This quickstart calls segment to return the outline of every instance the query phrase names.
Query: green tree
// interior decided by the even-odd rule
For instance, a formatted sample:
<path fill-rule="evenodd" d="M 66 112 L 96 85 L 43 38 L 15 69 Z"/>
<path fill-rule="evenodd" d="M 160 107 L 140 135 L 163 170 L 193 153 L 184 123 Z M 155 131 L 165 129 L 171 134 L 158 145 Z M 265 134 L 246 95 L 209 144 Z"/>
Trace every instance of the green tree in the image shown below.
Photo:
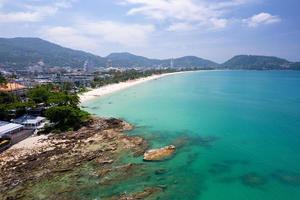
<path fill-rule="evenodd" d="M 80 102 L 79 96 L 76 94 L 72 95 L 65 92 L 60 92 L 56 93 L 52 93 L 48 99 L 47 103 L 48 102 L 50 104 L 54 104 L 60 106 L 68 106 L 77 107 L 77 106 Z"/>
<path fill-rule="evenodd" d="M 7 84 L 7 80 L 0 72 L 0 86 L 6 85 Z"/>
<path fill-rule="evenodd" d="M 1 106 L 3 104 L 13 103 L 19 100 L 17 99 L 19 98 L 15 97 L 17 96 L 9 93 L 4 92 L 0 92 L 0 102 Z"/>
<path fill-rule="evenodd" d="M 38 103 L 46 103 L 48 100 L 51 94 L 49 88 L 48 88 L 44 86 L 40 86 L 36 87 L 28 91 L 27 95 L 33 102 Z"/>
<path fill-rule="evenodd" d="M 78 108 L 76 108 L 69 106 L 57 106 L 51 108 L 47 110 L 45 114 L 48 119 L 52 122 L 55 123 L 55 128 L 59 130 L 64 131 L 71 129 L 77 130 L 78 129 L 86 122 L 87 122 L 90 116 L 88 112 L 83 111 Z"/>

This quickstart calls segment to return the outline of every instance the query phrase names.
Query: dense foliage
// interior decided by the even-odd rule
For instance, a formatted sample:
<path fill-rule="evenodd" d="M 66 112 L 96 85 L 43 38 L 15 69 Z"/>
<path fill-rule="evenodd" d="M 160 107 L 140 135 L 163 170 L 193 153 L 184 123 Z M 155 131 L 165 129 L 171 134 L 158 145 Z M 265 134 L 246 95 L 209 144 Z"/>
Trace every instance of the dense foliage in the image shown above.
<path fill-rule="evenodd" d="M 7 82 L 6 78 L 0 73 L 0 86 L 2 86 L 6 84 Z"/>
<path fill-rule="evenodd" d="M 39 104 L 42 103 L 48 106 L 58 105 L 59 106 L 69 106 L 76 107 L 79 103 L 79 99 L 78 95 L 74 94 L 70 94 L 67 90 L 61 91 L 56 91 L 57 89 L 52 85 L 48 85 L 44 86 L 38 86 L 28 91 L 27 96 L 30 100 L 32 100 L 35 104 Z"/>
<path fill-rule="evenodd" d="M 77 129 L 81 127 L 89 118 L 89 114 L 78 107 L 79 102 L 79 98 L 77 94 L 72 94 L 65 90 L 60 90 L 57 86 L 51 85 L 45 85 L 39 86 L 29 90 L 24 96 L 19 96 L 9 93 L 0 93 L 0 120 L 4 120 L 8 121 L 11 119 L 16 118 L 27 113 L 32 110 L 38 110 L 43 112 L 39 114 L 46 116 L 54 125 L 47 131 L 53 131 L 53 129 L 59 131 L 63 131 L 73 129 Z"/>
<path fill-rule="evenodd" d="M 76 107 L 68 106 L 57 106 L 50 108 L 45 112 L 45 116 L 52 122 L 56 125 L 53 127 L 57 130 L 62 131 L 72 130 L 76 130 L 78 129 L 88 121 L 89 117 L 89 113 L 83 111 Z"/>
<path fill-rule="evenodd" d="M 101 73 L 95 77 L 94 81 L 92 83 L 92 87 L 99 87 L 110 84 L 128 81 L 128 80 L 132 80 L 149 76 L 156 74 L 169 73 L 174 72 L 179 70 L 172 69 L 156 70 L 152 70 L 140 71 L 132 69 L 133 70 L 120 71 L 116 70 L 112 70 L 108 72 L 104 73 Z"/>

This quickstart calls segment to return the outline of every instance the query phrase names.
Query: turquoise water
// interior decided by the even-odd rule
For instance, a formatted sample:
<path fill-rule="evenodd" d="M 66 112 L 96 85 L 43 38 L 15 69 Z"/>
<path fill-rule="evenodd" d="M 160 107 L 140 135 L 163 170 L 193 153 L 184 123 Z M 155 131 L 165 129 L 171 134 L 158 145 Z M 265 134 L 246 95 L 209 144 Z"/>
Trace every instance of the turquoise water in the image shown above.
<path fill-rule="evenodd" d="M 286 71 L 204 71 L 189 73 L 179 74 L 148 82 L 108 96 L 90 101 L 85 103 L 86 110 L 98 116 L 115 117 L 123 118 L 137 127 L 128 134 L 142 136 L 148 140 L 153 148 L 175 143 L 178 147 L 175 157 L 167 161 L 158 163 L 146 163 L 146 177 L 123 182 L 111 189 L 113 194 L 136 189 L 137 186 L 142 187 L 158 185 L 167 185 L 166 190 L 160 195 L 160 199 L 238 200 L 255 200 L 260 199 L 269 200 L 300 200 L 300 72 Z M 167 173 L 159 175 L 152 173 L 156 169 L 164 169 Z M 131 162 L 142 163 L 142 158 L 130 158 Z"/>

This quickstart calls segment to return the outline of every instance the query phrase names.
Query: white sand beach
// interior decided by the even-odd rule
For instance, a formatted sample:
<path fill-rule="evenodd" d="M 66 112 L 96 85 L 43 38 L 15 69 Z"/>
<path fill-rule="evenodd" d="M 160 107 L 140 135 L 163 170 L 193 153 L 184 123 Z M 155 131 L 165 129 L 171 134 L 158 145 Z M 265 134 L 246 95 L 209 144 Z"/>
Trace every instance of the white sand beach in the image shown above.
<path fill-rule="evenodd" d="M 133 86 L 143 83 L 147 81 L 154 80 L 167 76 L 176 74 L 181 73 L 185 73 L 183 72 L 176 72 L 172 73 L 169 73 L 157 75 L 154 75 L 147 77 L 134 80 L 131 80 L 126 82 L 122 82 L 114 84 L 107 85 L 99 88 L 97 88 L 79 95 L 81 104 L 82 103 L 88 101 L 95 98 L 99 97 L 116 92 Z"/>

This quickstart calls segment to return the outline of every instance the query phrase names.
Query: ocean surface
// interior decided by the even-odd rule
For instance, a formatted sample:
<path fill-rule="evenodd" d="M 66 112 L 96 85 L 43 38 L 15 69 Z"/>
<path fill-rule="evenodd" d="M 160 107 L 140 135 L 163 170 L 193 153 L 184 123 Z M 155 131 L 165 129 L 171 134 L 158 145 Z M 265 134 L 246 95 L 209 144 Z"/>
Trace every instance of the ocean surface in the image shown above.
<path fill-rule="evenodd" d="M 131 88 L 84 103 L 85 109 L 98 116 L 122 118 L 135 125 L 135 129 L 127 134 L 141 136 L 148 140 L 151 148 L 173 144 L 178 147 L 174 157 L 164 162 L 150 163 L 144 163 L 143 171 L 141 175 L 120 182 L 104 192 L 94 191 L 88 194 L 96 200 L 99 196 L 134 192 L 139 189 L 156 186 L 161 186 L 165 190 L 159 194 L 159 199 L 204 200 L 300 200 L 300 73 L 292 71 L 201 71 L 174 75 L 147 82 Z M 123 162 L 143 163 L 142 157 L 125 157 Z"/>

